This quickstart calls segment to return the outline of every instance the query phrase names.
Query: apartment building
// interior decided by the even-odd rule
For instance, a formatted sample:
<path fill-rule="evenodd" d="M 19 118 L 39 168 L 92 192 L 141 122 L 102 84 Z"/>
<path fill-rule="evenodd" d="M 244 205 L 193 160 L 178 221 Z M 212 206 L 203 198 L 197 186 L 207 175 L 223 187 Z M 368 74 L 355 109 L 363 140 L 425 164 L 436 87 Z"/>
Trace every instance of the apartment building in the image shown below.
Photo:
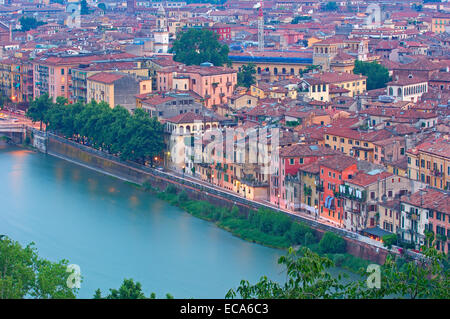
<path fill-rule="evenodd" d="M 426 183 L 431 186 L 443 190 L 450 190 L 450 140 L 446 136 L 426 141 L 405 152 L 408 157 L 408 177 L 414 180 L 417 180 Z"/>
<path fill-rule="evenodd" d="M 215 105 L 226 103 L 228 98 L 232 96 L 235 87 L 237 83 L 237 71 L 226 67 L 216 67 L 209 64 L 204 64 L 200 66 L 181 66 L 170 68 L 157 70 L 157 90 L 161 92 L 164 91 L 169 91 L 177 89 L 186 90 L 191 90 L 203 97 L 205 107 L 211 108 Z"/>

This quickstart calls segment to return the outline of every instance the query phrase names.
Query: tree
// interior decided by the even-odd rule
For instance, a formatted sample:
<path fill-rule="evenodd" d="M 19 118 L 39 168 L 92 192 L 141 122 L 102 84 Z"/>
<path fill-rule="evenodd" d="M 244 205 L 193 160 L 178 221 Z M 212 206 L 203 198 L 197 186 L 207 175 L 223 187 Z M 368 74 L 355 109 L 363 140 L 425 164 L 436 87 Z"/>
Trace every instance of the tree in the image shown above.
<path fill-rule="evenodd" d="M 249 64 L 241 66 L 240 70 L 237 75 L 237 82 L 238 86 L 242 86 L 248 88 L 252 85 L 256 83 L 255 75 L 256 73 L 256 65 L 252 63 Z"/>
<path fill-rule="evenodd" d="M 34 122 L 40 122 L 40 130 L 42 130 L 42 125 L 46 120 L 47 111 L 52 107 L 53 103 L 51 99 L 52 98 L 49 98 L 48 94 L 44 94 L 42 95 L 31 102 L 30 106 L 27 111 L 26 115 Z"/>
<path fill-rule="evenodd" d="M 322 238 L 319 243 L 319 248 L 322 253 L 345 253 L 346 251 L 346 243 L 344 239 L 334 233 L 330 232 L 325 232 Z"/>
<path fill-rule="evenodd" d="M 355 62 L 354 71 L 353 69 L 354 74 L 361 74 L 367 76 L 367 90 L 371 90 L 385 87 L 390 78 L 388 69 L 383 66 L 375 61 L 371 62 L 367 62 L 356 60 Z"/>
<path fill-rule="evenodd" d="M 24 248 L 17 242 L 5 237 L 0 238 L 0 239 L 0 299 L 16 299 L 25 298 L 48 299 L 58 299 L 75 298 L 78 288 L 69 288 L 67 284 L 70 274 L 67 270 L 68 260 L 62 260 L 58 262 L 52 262 L 39 257 L 33 243 L 31 243 Z"/>
<path fill-rule="evenodd" d="M 89 8 L 86 0 L 82 0 L 80 3 L 81 7 L 80 14 L 83 15 L 88 15 L 89 13 Z"/>
<path fill-rule="evenodd" d="M 344 284 L 340 283 L 341 276 L 335 278 L 325 270 L 335 265 L 329 258 L 320 256 L 307 248 L 303 247 L 298 251 L 290 248 L 287 256 L 283 256 L 279 258 L 278 263 L 285 266 L 287 277 L 286 283 L 282 284 L 270 280 L 264 275 L 257 284 L 251 285 L 247 280 L 242 280 L 238 288 L 229 290 L 225 298 L 234 298 L 239 294 L 241 298 L 246 299 L 252 298 L 261 299 L 300 299 L 341 298 L 345 295 L 348 284 Z"/>
<path fill-rule="evenodd" d="M 281 256 L 278 262 L 286 267 L 287 278 L 284 284 L 274 282 L 263 276 L 257 284 L 252 285 L 244 279 L 236 290 L 230 289 L 225 298 L 234 298 L 239 294 L 241 298 L 276 299 L 323 299 L 327 298 L 363 299 L 378 299 L 389 297 L 413 299 L 417 298 L 446 299 L 450 297 L 450 278 L 449 270 L 444 267 L 445 255 L 432 248 L 423 249 L 425 258 L 421 261 L 396 259 L 393 255 L 389 255 L 380 270 L 381 284 L 379 288 L 369 288 L 367 283 L 373 273 L 369 273 L 362 269 L 360 273 L 362 280 L 344 283 L 341 276 L 333 277 L 327 270 L 335 265 L 328 257 L 322 257 L 305 247 L 296 252 L 290 247 L 287 256 Z"/>
<path fill-rule="evenodd" d="M 199 65 L 205 62 L 209 62 L 216 66 L 222 66 L 225 64 L 229 63 L 228 55 L 229 49 L 226 44 L 221 44 L 218 40 L 218 35 L 207 29 L 195 29 L 191 28 L 184 32 L 179 33 L 170 51 L 175 54 L 174 59 L 176 61 L 181 62 L 187 65 Z"/>
<path fill-rule="evenodd" d="M 291 22 L 291 24 L 297 24 L 301 21 L 308 21 L 312 19 L 312 17 L 310 16 L 295 16 Z"/>
<path fill-rule="evenodd" d="M 414 299 L 419 298 L 442 299 L 446 299 L 450 298 L 450 271 L 443 266 L 446 256 L 433 248 L 422 247 L 424 258 L 420 260 L 407 260 L 397 259 L 392 255 L 388 256 L 381 270 L 381 288 L 368 291 L 370 298 L 380 298 L 385 296 L 394 295 L 402 296 L 403 298 Z"/>
<path fill-rule="evenodd" d="M 106 9 L 106 4 L 104 3 L 99 3 L 98 6 L 98 8 L 102 10 L 104 12 L 106 12 L 107 8 Z"/>
<path fill-rule="evenodd" d="M 336 2 L 332 1 L 334 2 L 329 2 L 325 5 L 324 10 L 327 11 L 336 11 L 338 10 L 338 6 L 337 6 Z"/>
<path fill-rule="evenodd" d="M 41 21 L 37 21 L 34 17 L 28 17 L 22 16 L 19 20 L 21 27 L 21 31 L 26 32 L 30 30 L 35 29 L 40 26 L 46 24 L 46 23 Z"/>
<path fill-rule="evenodd" d="M 389 249 L 391 249 L 393 245 L 397 243 L 397 238 L 398 240 L 397 234 L 389 234 L 382 237 L 383 243 L 383 245 Z"/>
<path fill-rule="evenodd" d="M 141 283 L 137 282 L 136 283 L 131 279 L 124 279 L 122 284 L 119 289 L 109 289 L 110 293 L 106 297 L 102 297 L 100 289 L 96 289 L 93 299 L 148 299 L 143 292 Z M 149 299 L 155 299 L 157 294 L 151 293 Z M 173 296 L 167 292 L 166 299 L 173 299 Z"/>

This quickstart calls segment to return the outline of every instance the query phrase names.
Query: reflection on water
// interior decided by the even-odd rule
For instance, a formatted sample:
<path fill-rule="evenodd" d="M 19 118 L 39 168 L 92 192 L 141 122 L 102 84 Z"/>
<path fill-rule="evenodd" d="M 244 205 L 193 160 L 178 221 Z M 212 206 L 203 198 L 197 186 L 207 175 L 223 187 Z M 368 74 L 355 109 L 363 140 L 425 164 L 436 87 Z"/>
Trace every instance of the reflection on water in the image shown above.
<path fill-rule="evenodd" d="M 125 183 L 64 161 L 48 156 L 0 144 L 0 234 L 5 234 L 24 244 L 34 241 L 41 256 L 52 260 L 67 259 L 72 263 L 79 265 L 84 279 L 78 296 L 89 299 L 99 287 L 106 293 L 109 288 L 117 288 L 124 278 L 133 278 L 142 283 L 146 293 L 155 292 L 161 298 L 168 292 L 176 297 L 223 298 L 229 289 L 237 287 L 242 278 L 255 282 L 263 275 L 276 280 L 285 279 L 276 261 L 283 252 L 243 241 L 210 223 L 196 218 Z"/>

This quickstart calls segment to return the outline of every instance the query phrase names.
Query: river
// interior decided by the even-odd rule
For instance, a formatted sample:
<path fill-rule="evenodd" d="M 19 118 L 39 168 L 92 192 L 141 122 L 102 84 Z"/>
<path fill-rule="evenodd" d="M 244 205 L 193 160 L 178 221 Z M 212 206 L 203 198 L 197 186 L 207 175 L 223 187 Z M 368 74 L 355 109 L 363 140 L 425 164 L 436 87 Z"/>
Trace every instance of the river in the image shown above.
<path fill-rule="evenodd" d="M 118 288 L 125 277 L 141 282 L 146 296 L 155 291 L 158 298 L 163 298 L 167 292 L 178 298 L 223 298 L 229 289 L 237 287 L 243 278 L 255 283 L 263 275 L 280 282 L 286 278 L 277 261 L 284 251 L 268 248 L 242 240 L 206 221 L 197 218 L 125 182 L 54 157 L 11 146 L 0 145 L 0 234 L 4 234 L 24 245 L 34 241 L 39 255 L 53 261 L 64 259 L 80 266 L 83 279 L 78 298 L 91 298 L 98 287 L 105 294 L 109 288 Z"/>

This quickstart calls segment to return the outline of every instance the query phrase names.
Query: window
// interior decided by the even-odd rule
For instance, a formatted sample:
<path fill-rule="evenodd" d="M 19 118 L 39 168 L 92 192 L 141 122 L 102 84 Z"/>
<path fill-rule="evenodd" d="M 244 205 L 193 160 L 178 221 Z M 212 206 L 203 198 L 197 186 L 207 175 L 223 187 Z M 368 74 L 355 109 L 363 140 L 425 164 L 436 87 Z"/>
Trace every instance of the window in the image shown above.
<path fill-rule="evenodd" d="M 290 159 L 290 165 L 293 165 L 294 163 L 294 159 Z"/>

